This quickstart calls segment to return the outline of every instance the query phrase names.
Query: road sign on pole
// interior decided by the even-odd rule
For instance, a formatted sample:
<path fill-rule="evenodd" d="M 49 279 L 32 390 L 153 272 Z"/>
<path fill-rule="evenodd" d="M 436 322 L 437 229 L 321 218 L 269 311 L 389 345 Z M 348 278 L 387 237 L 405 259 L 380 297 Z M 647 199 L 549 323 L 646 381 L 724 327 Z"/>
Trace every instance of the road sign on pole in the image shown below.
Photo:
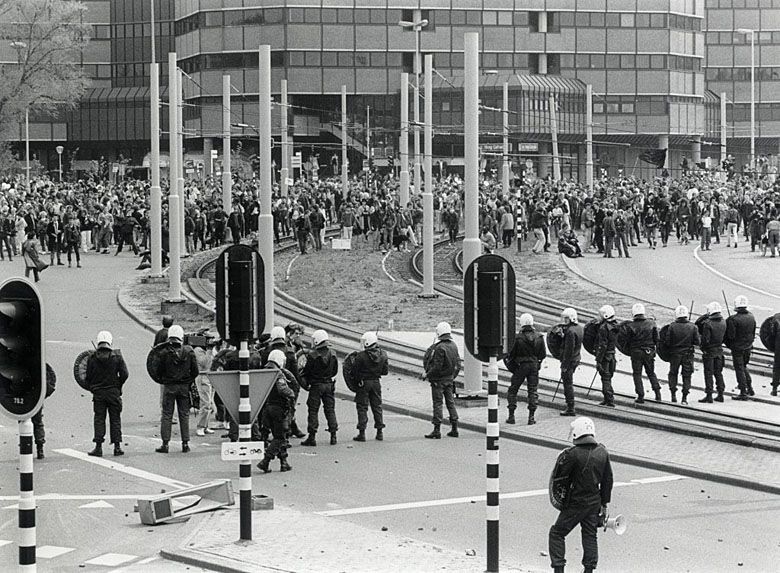
<path fill-rule="evenodd" d="M 515 334 L 515 274 L 511 265 L 503 258 L 497 255 L 488 254 L 476 258 L 469 264 L 464 275 L 464 342 L 470 354 L 482 362 L 488 361 L 488 420 L 486 428 L 487 472 L 486 508 L 487 572 L 497 572 L 499 568 L 499 468 L 498 373 L 497 357 L 509 352 L 514 342 Z"/>
<path fill-rule="evenodd" d="M 229 370 L 231 371 L 217 371 L 208 373 L 209 380 L 225 406 L 228 412 L 234 420 L 238 420 L 240 399 L 239 392 L 239 371 Z M 249 370 L 249 392 L 251 408 L 250 413 L 250 424 L 254 421 L 265 402 L 278 376 L 278 371 L 271 369 L 260 369 L 258 370 Z"/>
<path fill-rule="evenodd" d="M 266 320 L 265 311 L 264 264 L 261 255 L 248 245 L 233 245 L 222 252 L 217 260 L 216 275 L 216 309 L 218 333 L 236 347 L 241 339 L 253 340 L 259 338 L 263 332 Z"/>

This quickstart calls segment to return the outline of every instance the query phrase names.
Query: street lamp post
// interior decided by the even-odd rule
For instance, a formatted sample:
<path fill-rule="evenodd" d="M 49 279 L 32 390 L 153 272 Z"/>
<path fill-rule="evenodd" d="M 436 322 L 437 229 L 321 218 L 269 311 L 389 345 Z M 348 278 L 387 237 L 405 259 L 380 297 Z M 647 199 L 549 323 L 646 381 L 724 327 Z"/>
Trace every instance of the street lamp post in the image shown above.
<path fill-rule="evenodd" d="M 29 106 L 25 106 L 25 151 L 26 165 L 25 169 L 26 175 L 26 189 L 29 194 L 31 189 L 30 172 L 30 150 L 29 127 Z M 14 41 L 9 45 L 17 51 L 18 63 L 21 69 L 22 63 L 22 51 L 27 49 L 27 43 L 20 41 Z"/>
<path fill-rule="evenodd" d="M 416 192 L 420 192 L 422 186 L 420 178 L 420 114 L 419 101 L 420 61 L 420 31 L 428 25 L 428 19 L 421 19 L 421 10 L 414 10 L 414 22 L 404 21 L 399 21 L 398 25 L 404 28 L 412 28 L 415 33 L 415 56 L 413 69 L 414 77 L 413 93 L 414 93 L 413 111 L 414 115 L 414 156 L 413 179 Z"/>
<path fill-rule="evenodd" d="M 63 174 L 62 165 L 62 154 L 64 150 L 64 146 L 58 145 L 55 149 L 58 154 L 58 166 L 59 178 L 59 182 L 62 182 L 62 172 Z"/>
<path fill-rule="evenodd" d="M 751 97 L 750 120 L 750 162 L 751 168 L 755 169 L 756 165 L 755 160 L 755 34 L 756 30 L 744 28 L 740 28 L 735 31 L 742 34 L 750 34 L 751 54 Z"/>

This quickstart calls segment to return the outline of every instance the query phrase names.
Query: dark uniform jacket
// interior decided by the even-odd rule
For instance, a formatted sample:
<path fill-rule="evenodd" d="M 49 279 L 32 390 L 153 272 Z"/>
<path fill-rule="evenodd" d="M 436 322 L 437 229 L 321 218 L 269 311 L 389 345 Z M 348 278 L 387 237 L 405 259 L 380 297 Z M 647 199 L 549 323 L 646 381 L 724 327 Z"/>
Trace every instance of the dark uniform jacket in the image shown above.
<path fill-rule="evenodd" d="M 543 335 L 535 330 L 532 326 L 523 326 L 517 334 L 512 348 L 508 357 L 508 368 L 511 364 L 534 363 L 538 366 L 546 357 L 546 350 Z"/>
<path fill-rule="evenodd" d="M 295 384 L 295 379 L 291 372 L 284 368 L 279 368 L 275 363 L 269 363 L 268 368 L 278 370 L 282 375 L 277 377 L 276 381 L 270 392 L 265 405 L 273 405 L 279 407 L 284 410 L 289 410 L 294 403 L 296 396 L 291 384 Z"/>
<path fill-rule="evenodd" d="M 712 356 L 723 356 L 723 342 L 726 331 L 726 321 L 724 321 L 720 313 L 714 313 L 702 322 L 701 331 L 701 350 L 705 353 Z"/>
<path fill-rule="evenodd" d="M 700 338 L 698 330 L 695 325 L 686 318 L 682 317 L 669 325 L 667 337 L 667 345 L 669 353 L 675 355 L 689 354 L 693 353 L 694 347 L 700 345 Z"/>
<path fill-rule="evenodd" d="M 436 383 L 451 384 L 460 371 L 460 356 L 456 345 L 449 335 L 444 335 L 441 339 L 432 345 L 427 349 L 423 359 L 423 363 L 426 376 L 430 383 Z"/>
<path fill-rule="evenodd" d="M 568 500 L 568 506 L 589 506 L 599 504 L 604 506 L 611 502 L 611 492 L 613 484 L 613 475 L 608 452 L 604 446 L 597 443 L 592 436 L 585 436 L 578 439 L 575 445 L 565 450 L 563 459 L 557 473 L 559 477 L 569 476 L 571 480 L 571 488 Z"/>
<path fill-rule="evenodd" d="M 564 326 L 564 332 L 561 359 L 561 366 L 568 366 L 573 365 L 581 360 L 581 351 L 583 335 L 583 327 L 576 323 L 570 323 Z"/>
<path fill-rule="evenodd" d="M 313 349 L 308 355 L 306 363 L 301 374 L 301 386 L 308 390 L 312 384 L 323 383 L 332 383 L 334 378 L 338 372 L 338 362 L 335 356 L 327 346 Z"/>
<path fill-rule="evenodd" d="M 733 351 L 742 351 L 751 349 L 755 338 L 756 324 L 754 316 L 750 312 L 745 309 L 740 308 L 726 320 L 726 334 L 725 341 L 727 346 Z"/>
<path fill-rule="evenodd" d="M 296 394 L 299 392 L 299 388 L 300 374 L 297 361 L 295 356 L 295 352 L 290 349 L 285 342 L 281 340 L 277 340 L 267 345 L 260 353 L 262 364 L 265 365 L 268 363 L 268 357 L 273 350 L 281 350 L 285 355 L 286 359 L 284 369 L 290 372 L 294 379 L 294 385 L 293 389 Z M 263 366 L 267 368 L 272 366 Z"/>
<path fill-rule="evenodd" d="M 111 348 L 100 347 L 90 356 L 87 362 L 87 369 L 85 378 L 86 384 L 92 393 L 98 393 L 102 391 L 118 390 L 121 395 L 121 390 L 129 375 L 126 364 L 122 356 L 118 352 L 114 352 Z"/>
<path fill-rule="evenodd" d="M 189 384 L 193 382 L 199 374 L 199 370 L 195 353 L 191 346 L 187 345 L 183 345 L 176 347 L 168 342 L 167 345 L 163 350 L 157 373 L 160 384 Z"/>
<path fill-rule="evenodd" d="M 358 353 L 355 357 L 352 370 L 354 378 L 361 381 L 375 380 L 379 380 L 381 376 L 388 374 L 388 360 L 386 352 L 376 345 L 374 345 Z"/>
<path fill-rule="evenodd" d="M 614 318 L 612 319 L 602 321 L 599 327 L 597 337 L 597 343 L 596 358 L 599 360 L 611 354 L 614 355 L 618 333 L 618 323 Z"/>
<path fill-rule="evenodd" d="M 630 322 L 626 322 L 624 327 L 628 335 L 629 350 L 648 349 L 655 349 L 658 341 L 658 330 L 654 320 L 646 318 L 642 316 L 637 316 Z"/>

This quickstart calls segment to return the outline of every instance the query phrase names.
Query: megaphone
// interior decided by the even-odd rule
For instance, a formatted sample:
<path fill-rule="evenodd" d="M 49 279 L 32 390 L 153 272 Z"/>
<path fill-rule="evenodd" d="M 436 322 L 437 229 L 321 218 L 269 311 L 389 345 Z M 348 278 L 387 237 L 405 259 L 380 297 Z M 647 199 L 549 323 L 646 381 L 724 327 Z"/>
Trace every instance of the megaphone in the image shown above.
<path fill-rule="evenodd" d="M 608 516 L 607 517 L 604 523 L 603 529 L 605 532 L 610 529 L 614 531 L 619 536 L 624 534 L 627 527 L 626 520 L 621 514 L 613 518 Z"/>

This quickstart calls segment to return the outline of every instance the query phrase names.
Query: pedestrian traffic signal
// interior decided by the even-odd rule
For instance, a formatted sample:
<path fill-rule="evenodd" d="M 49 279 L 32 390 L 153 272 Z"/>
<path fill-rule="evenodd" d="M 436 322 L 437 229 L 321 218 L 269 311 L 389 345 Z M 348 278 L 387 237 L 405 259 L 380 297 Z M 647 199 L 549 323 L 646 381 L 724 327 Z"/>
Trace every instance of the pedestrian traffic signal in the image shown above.
<path fill-rule="evenodd" d="M 30 418 L 39 410 L 43 403 L 46 386 L 43 326 L 43 308 L 40 293 L 27 279 L 8 279 L 0 287 L 0 410 L 12 418 L 19 420 Z"/>
<path fill-rule="evenodd" d="M 216 269 L 216 304 L 217 326 L 220 337 L 237 346 L 240 340 L 254 340 L 260 337 L 265 327 L 264 282 L 264 264 L 261 255 L 249 246 L 239 244 L 227 248 L 219 256 Z"/>

